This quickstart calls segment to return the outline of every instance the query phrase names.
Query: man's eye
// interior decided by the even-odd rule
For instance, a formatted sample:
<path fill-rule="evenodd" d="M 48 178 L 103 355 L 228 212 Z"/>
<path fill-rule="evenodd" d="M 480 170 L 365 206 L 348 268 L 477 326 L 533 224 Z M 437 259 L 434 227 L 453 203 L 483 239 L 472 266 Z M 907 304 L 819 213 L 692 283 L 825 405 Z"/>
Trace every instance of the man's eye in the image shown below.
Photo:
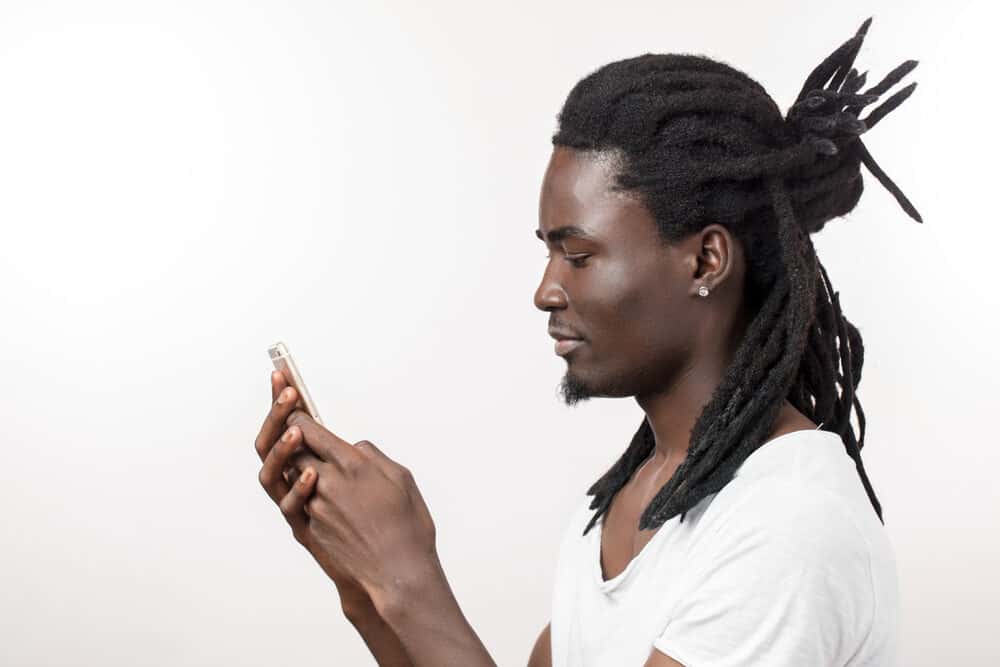
<path fill-rule="evenodd" d="M 574 267 L 581 268 L 585 265 L 585 260 L 591 255 L 587 254 L 580 255 L 567 255 L 563 258 L 574 266 Z M 544 256 L 547 260 L 551 258 L 551 253 Z"/>

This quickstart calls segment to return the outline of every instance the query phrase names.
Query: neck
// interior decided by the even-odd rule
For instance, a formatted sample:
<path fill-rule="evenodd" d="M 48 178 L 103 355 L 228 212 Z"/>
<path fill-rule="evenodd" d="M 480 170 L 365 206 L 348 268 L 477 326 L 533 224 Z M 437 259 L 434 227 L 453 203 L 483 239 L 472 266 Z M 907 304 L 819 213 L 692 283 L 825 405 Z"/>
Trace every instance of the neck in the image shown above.
<path fill-rule="evenodd" d="M 741 299 L 734 307 L 737 315 L 732 319 L 706 318 L 695 338 L 695 349 L 688 359 L 687 364 L 663 389 L 654 393 L 636 396 L 637 403 L 644 411 L 653 431 L 655 443 L 651 464 L 655 469 L 668 464 L 670 468 L 676 468 L 684 459 L 689 448 L 692 429 L 733 360 L 753 317 Z M 726 332 L 721 337 L 719 331 Z"/>
<path fill-rule="evenodd" d="M 668 463 L 675 466 L 684 460 L 690 444 L 690 436 L 695 423 L 721 380 L 728 365 L 728 360 L 720 355 L 700 356 L 682 371 L 669 386 L 656 393 L 636 397 L 637 402 L 645 413 L 655 438 L 655 446 L 650 465 L 657 468 Z"/>

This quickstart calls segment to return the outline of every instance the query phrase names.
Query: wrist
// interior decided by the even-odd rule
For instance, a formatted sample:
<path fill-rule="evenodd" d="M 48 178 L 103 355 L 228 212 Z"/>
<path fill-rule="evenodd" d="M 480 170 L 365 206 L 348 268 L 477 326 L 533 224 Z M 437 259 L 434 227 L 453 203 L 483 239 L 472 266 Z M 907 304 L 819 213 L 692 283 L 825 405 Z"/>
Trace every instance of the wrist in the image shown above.
<path fill-rule="evenodd" d="M 373 595 L 373 601 L 385 623 L 401 643 L 413 665 L 462 665 L 466 667 L 497 667 L 495 663 L 461 610 L 439 561 L 435 558 L 403 576 L 395 578 L 393 587 L 385 590 L 379 595 Z"/>
<path fill-rule="evenodd" d="M 342 612 L 344 617 L 351 623 L 356 626 L 362 623 L 366 624 L 375 619 L 379 619 L 379 614 L 370 601 L 366 604 L 356 603 L 342 603 Z"/>
<path fill-rule="evenodd" d="M 360 632 L 374 627 L 387 625 L 372 605 L 365 608 L 344 608 L 344 616 L 351 625 Z"/>
<path fill-rule="evenodd" d="M 409 611 L 413 611 L 418 604 L 439 603 L 443 597 L 451 596 L 451 590 L 437 554 L 415 563 L 395 576 L 378 590 L 370 591 L 370 600 L 376 613 L 386 621 L 399 619 Z"/>
<path fill-rule="evenodd" d="M 338 592 L 342 610 L 348 618 L 358 615 L 367 615 L 371 613 L 376 613 L 371 599 L 366 593 L 360 592 L 356 589 L 345 590 L 338 587 Z"/>

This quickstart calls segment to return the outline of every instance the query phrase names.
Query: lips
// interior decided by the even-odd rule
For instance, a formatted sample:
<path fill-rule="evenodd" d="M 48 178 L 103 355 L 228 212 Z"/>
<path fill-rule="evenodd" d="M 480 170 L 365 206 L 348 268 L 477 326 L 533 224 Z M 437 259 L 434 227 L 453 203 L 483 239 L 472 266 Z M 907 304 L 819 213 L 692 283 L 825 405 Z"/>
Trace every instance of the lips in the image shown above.
<path fill-rule="evenodd" d="M 584 341 L 580 339 L 565 338 L 563 339 L 557 339 L 554 348 L 555 353 L 560 356 L 564 356 L 576 349 L 584 344 Z"/>
<path fill-rule="evenodd" d="M 555 328 L 549 328 L 548 332 L 551 337 L 557 340 L 582 340 L 582 338 L 574 332 L 567 329 Z"/>
<path fill-rule="evenodd" d="M 568 328 L 560 326 L 550 326 L 548 330 L 549 335 L 556 340 L 554 348 L 556 355 L 563 356 L 584 344 L 582 337 L 574 331 Z"/>

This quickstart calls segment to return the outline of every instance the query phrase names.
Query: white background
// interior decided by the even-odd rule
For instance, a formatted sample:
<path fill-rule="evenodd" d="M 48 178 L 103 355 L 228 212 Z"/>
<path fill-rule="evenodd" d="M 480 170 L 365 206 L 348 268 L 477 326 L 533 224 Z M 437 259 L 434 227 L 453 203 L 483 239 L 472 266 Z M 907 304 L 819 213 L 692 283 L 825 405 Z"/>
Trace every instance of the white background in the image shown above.
<path fill-rule="evenodd" d="M 349 440 L 369 439 L 412 470 L 437 524 L 441 559 L 464 612 L 499 665 L 522 665 L 548 619 L 556 548 L 572 508 L 623 450 L 643 416 L 633 399 L 593 400 L 568 409 L 556 393 L 566 362 L 553 354 L 546 315 L 532 305 L 546 252 L 533 233 L 556 114 L 575 81 L 607 62 L 650 52 L 695 52 L 728 62 L 760 81 L 785 111 L 812 68 L 874 15 L 858 64 L 873 83 L 907 58 L 919 59 L 916 93 L 864 138 L 875 157 L 924 215 L 924 226 L 912 221 L 869 173 L 860 205 L 814 238 L 848 315 L 865 337 L 865 367 L 859 392 L 869 420 L 864 457 L 897 553 L 903 589 L 903 665 L 995 665 L 1000 454 L 993 424 L 998 391 L 996 152 L 995 26 L 985 2 L 753 2 L 381 2 L 7 2 L 0 4 L 0 338 L 3 462 L 0 466 L 0 663 L 7 665 L 373 665 L 362 639 L 342 617 L 335 588 L 291 535 L 278 509 L 259 486 L 253 440 L 270 404 L 268 344 L 284 339 L 296 355 L 326 424 Z"/>

